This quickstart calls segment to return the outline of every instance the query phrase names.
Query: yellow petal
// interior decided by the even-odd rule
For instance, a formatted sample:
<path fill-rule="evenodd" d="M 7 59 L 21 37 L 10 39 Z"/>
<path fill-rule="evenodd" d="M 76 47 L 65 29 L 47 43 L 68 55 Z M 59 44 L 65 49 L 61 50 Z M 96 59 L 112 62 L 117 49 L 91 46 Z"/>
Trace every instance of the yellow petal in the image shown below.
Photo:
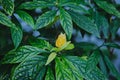
<path fill-rule="evenodd" d="M 62 46 L 66 43 L 66 35 L 62 33 L 59 35 L 58 36 L 58 37 L 56 41 L 56 47 L 58 47 L 58 48 Z"/>

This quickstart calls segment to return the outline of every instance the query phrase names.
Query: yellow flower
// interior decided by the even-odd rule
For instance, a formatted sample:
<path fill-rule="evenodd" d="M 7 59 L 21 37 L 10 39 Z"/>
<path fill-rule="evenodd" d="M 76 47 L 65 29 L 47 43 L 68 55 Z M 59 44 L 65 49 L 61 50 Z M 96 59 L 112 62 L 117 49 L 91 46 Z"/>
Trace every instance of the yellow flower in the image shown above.
<path fill-rule="evenodd" d="M 62 46 L 66 43 L 66 35 L 62 33 L 59 35 L 58 36 L 58 37 L 56 41 L 56 47 L 58 47 L 58 48 Z"/>

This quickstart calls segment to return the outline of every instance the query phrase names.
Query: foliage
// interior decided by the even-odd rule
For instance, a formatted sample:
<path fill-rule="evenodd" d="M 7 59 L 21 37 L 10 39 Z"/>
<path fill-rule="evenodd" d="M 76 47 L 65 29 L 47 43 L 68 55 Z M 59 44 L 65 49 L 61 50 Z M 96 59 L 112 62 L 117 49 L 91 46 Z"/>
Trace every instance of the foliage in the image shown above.
<path fill-rule="evenodd" d="M 0 80 L 108 80 L 112 75 L 116 80 L 120 80 L 120 73 L 116 69 L 111 60 L 113 57 L 114 49 L 120 49 L 120 45 L 115 42 L 119 39 L 117 34 L 118 28 L 119 30 L 120 13 L 118 9 L 120 6 L 115 3 L 114 0 L 0 0 Z M 93 36 L 97 39 L 104 42 L 100 45 L 93 43 L 84 41 L 80 42 L 76 42 L 75 37 L 77 32 L 81 33 L 83 40 L 84 35 Z M 41 35 L 34 35 L 35 32 L 39 32 Z M 27 24 L 25 26 L 21 23 Z M 31 31 L 26 31 L 29 29 Z M 26 28 L 27 25 L 27 29 Z"/>

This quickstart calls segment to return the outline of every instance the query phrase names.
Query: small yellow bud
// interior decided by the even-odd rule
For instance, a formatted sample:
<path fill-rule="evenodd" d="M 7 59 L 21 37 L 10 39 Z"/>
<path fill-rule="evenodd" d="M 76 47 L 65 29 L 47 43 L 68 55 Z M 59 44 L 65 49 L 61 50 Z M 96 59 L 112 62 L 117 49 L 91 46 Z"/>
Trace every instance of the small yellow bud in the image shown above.
<path fill-rule="evenodd" d="M 66 43 L 66 35 L 62 33 L 59 35 L 58 36 L 58 37 L 56 41 L 56 47 L 58 47 L 58 48 L 62 46 Z"/>

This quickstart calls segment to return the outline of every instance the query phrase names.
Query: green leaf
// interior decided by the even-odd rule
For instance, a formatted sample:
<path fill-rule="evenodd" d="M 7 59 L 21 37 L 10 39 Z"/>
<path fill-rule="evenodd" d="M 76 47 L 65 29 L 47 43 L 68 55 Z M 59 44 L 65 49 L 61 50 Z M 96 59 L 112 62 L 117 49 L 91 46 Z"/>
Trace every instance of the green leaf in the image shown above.
<path fill-rule="evenodd" d="M 68 59 L 62 58 L 56 58 L 56 63 L 55 67 L 56 73 L 56 80 L 83 80 L 83 77 L 82 79 L 81 74 L 79 74 L 78 70 L 75 68 L 73 64 L 70 64 L 72 63 L 67 60 Z"/>
<path fill-rule="evenodd" d="M 49 67 L 48 66 L 46 77 L 45 75 L 45 80 L 55 80 L 52 69 Z"/>
<path fill-rule="evenodd" d="M 41 53 L 46 53 L 46 51 L 42 49 L 36 48 L 38 47 L 28 46 L 23 46 L 21 47 L 15 51 L 13 50 L 11 51 L 7 54 L 5 56 L 2 61 L 3 64 L 9 63 L 13 64 L 11 63 L 18 63 L 23 61 L 28 58 Z"/>
<path fill-rule="evenodd" d="M 32 0 L 35 1 L 42 1 L 51 2 L 55 2 L 55 0 Z"/>
<path fill-rule="evenodd" d="M 18 27 L 17 26 L 18 29 L 17 30 L 12 28 L 11 27 L 11 32 L 12 38 L 15 48 L 17 48 L 21 42 L 23 35 L 23 34 L 22 30 Z"/>
<path fill-rule="evenodd" d="M 11 21 L 6 15 L 1 12 L 0 13 L 0 23 L 8 27 L 15 28 L 16 30 L 16 28 L 15 24 L 11 22 Z"/>
<path fill-rule="evenodd" d="M 88 32 L 98 37 L 100 37 L 99 30 L 98 32 L 98 27 L 95 25 L 97 24 L 95 24 L 87 17 L 83 15 L 70 11 L 68 11 L 70 14 L 72 18 L 72 19 L 78 26 L 79 27 Z"/>
<path fill-rule="evenodd" d="M 98 63 L 100 59 L 100 55 L 99 51 L 94 51 L 90 57 L 88 59 L 86 68 L 86 72 L 88 72 L 88 73 L 93 70 L 94 70 L 95 67 L 96 69 L 96 66 Z"/>
<path fill-rule="evenodd" d="M 113 40 L 116 38 L 117 32 L 120 26 L 120 19 L 116 19 L 110 22 L 113 24 L 111 24 L 110 29 L 111 36 Z"/>
<path fill-rule="evenodd" d="M 110 47 L 116 48 L 120 49 L 120 45 L 119 45 L 115 43 L 106 43 L 103 45 Z"/>
<path fill-rule="evenodd" d="M 49 11 L 45 13 L 40 16 L 39 17 L 36 22 L 36 26 L 35 24 L 37 30 L 38 29 L 39 29 L 47 26 L 53 22 L 55 18 L 56 14 L 56 11 Z"/>
<path fill-rule="evenodd" d="M 112 14 L 120 18 L 120 12 L 116 9 L 114 5 L 111 4 L 106 1 L 94 0 L 99 7 L 103 9 L 110 14 Z"/>
<path fill-rule="evenodd" d="M 30 16 L 27 12 L 20 10 L 16 11 L 16 12 L 23 21 L 24 21 L 30 26 L 34 29 L 35 28 L 34 23 L 34 21 L 31 15 Z"/>
<path fill-rule="evenodd" d="M 105 38 L 108 39 L 109 35 L 109 24 L 107 19 L 102 15 L 101 16 L 98 12 L 92 16 L 96 17 L 95 18 L 95 22 L 99 28 L 99 31 L 102 32 Z"/>
<path fill-rule="evenodd" d="M 82 0 L 60 0 L 61 5 L 62 4 L 70 2 L 72 3 L 81 4 L 82 4 L 86 1 Z"/>
<path fill-rule="evenodd" d="M 64 30 L 69 40 L 70 39 L 71 39 L 72 34 L 73 30 L 72 21 L 71 17 L 64 9 L 60 9 L 60 22 L 62 26 L 63 30 Z"/>
<path fill-rule="evenodd" d="M 68 45 L 64 50 L 70 50 L 74 49 L 74 44 L 71 43 L 69 44 Z"/>
<path fill-rule="evenodd" d="M 86 75 L 85 78 L 87 80 L 108 80 L 104 74 L 97 68 L 95 68 L 95 69 Z"/>
<path fill-rule="evenodd" d="M 58 53 L 52 52 L 48 57 L 47 61 L 45 65 L 48 65 L 50 63 L 56 58 L 57 54 Z"/>
<path fill-rule="evenodd" d="M 68 2 L 63 4 L 62 2 L 61 6 L 69 7 L 67 8 L 70 10 L 78 13 L 85 14 L 89 14 L 89 12 L 86 8 L 85 10 L 85 6 L 84 8 L 83 5 L 74 3 L 72 2 Z"/>
<path fill-rule="evenodd" d="M 54 5 L 52 3 L 48 3 L 44 1 L 35 1 L 33 2 L 27 2 L 23 3 L 18 7 L 21 9 L 25 9 L 30 10 L 38 8 L 44 8 L 49 7 Z"/>
<path fill-rule="evenodd" d="M 69 61 L 71 62 L 71 65 L 72 63 L 77 70 L 78 72 L 79 70 L 79 73 L 84 79 L 89 80 L 107 80 L 107 79 L 101 71 L 96 67 L 91 71 L 88 73 L 87 73 L 85 69 L 86 69 L 87 62 L 86 59 L 75 56 L 66 56 L 65 58 Z"/>
<path fill-rule="evenodd" d="M 108 57 L 105 53 L 103 53 L 104 55 L 104 59 L 107 66 L 108 67 L 112 74 L 113 75 L 118 79 L 116 80 L 120 80 L 120 75 L 119 77 L 120 74 L 116 69 L 114 65 L 112 63 Z"/>
<path fill-rule="evenodd" d="M 17 66 L 13 74 L 12 79 L 13 80 L 43 80 L 43 79 L 46 69 L 44 65 L 46 60 L 46 58 L 42 56 L 37 56 L 39 55 L 32 57 L 33 58 L 30 57 L 23 62 Z"/>
<path fill-rule="evenodd" d="M 100 68 L 103 73 L 108 77 L 109 74 L 108 74 L 106 65 L 104 60 L 102 56 L 100 57 L 99 66 Z"/>
<path fill-rule="evenodd" d="M 85 75 L 83 74 L 87 71 L 85 71 L 86 63 L 87 61 L 82 58 L 75 56 L 68 56 L 64 57 L 70 62 L 71 62 L 72 66 L 73 64 L 77 70 L 78 72 L 79 70 L 79 74 L 84 78 Z"/>
<path fill-rule="evenodd" d="M 37 38 L 31 38 L 29 42 L 30 42 L 31 45 L 39 48 L 44 49 L 51 50 L 53 47 L 50 43 L 45 40 L 39 38 L 35 39 Z"/>
<path fill-rule="evenodd" d="M 2 0 L 2 5 L 5 12 L 11 16 L 14 10 L 14 2 L 11 0 Z"/>

